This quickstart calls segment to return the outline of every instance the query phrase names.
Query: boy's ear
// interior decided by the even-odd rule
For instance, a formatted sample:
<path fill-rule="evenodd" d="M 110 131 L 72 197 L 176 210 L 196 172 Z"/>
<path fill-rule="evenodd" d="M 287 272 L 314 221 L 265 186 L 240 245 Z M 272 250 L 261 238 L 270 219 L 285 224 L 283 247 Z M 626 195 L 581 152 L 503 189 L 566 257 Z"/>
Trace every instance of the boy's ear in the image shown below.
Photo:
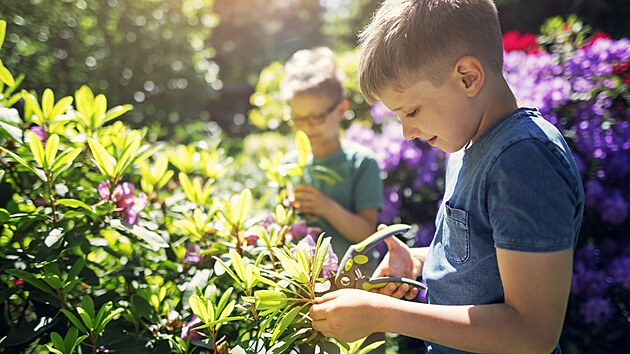
<path fill-rule="evenodd" d="M 455 65 L 455 71 L 456 79 L 460 82 L 461 86 L 469 97 L 475 97 L 479 92 L 483 86 L 485 81 L 485 74 L 483 66 L 479 60 L 472 56 L 465 56 L 460 58 Z"/>

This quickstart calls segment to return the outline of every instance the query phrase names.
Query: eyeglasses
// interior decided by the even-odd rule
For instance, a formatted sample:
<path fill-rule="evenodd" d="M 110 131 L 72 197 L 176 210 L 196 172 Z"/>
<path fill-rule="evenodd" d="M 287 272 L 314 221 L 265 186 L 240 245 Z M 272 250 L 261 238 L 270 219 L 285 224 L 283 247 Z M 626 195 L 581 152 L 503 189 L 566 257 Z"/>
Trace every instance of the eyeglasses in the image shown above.
<path fill-rule="evenodd" d="M 312 115 L 304 117 L 294 117 L 293 115 L 291 121 L 294 126 L 303 126 L 307 123 L 312 126 L 319 125 L 323 124 L 329 115 L 335 110 L 338 105 L 342 102 L 343 98 L 340 98 L 331 106 L 322 113 L 316 115 Z"/>

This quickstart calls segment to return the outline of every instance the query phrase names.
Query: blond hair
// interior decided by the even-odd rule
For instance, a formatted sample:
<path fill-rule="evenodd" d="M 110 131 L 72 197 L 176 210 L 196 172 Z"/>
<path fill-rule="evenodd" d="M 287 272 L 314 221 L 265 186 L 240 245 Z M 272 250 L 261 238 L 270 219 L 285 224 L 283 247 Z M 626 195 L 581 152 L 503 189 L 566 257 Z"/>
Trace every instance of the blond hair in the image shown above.
<path fill-rule="evenodd" d="M 369 104 L 378 101 L 379 92 L 386 88 L 398 90 L 406 89 L 421 80 L 426 80 L 437 86 L 443 83 L 448 72 L 461 57 L 468 55 L 476 57 L 487 70 L 500 73 L 502 69 L 503 57 L 502 37 L 496 8 L 492 0 L 384 0 L 370 23 L 359 35 L 359 82 L 361 90 Z"/>
<path fill-rule="evenodd" d="M 327 96 L 334 100 L 342 97 L 343 91 L 341 82 L 343 79 L 343 73 L 337 68 L 335 55 L 332 50 L 326 47 L 318 47 L 316 48 L 299 50 L 293 54 L 291 58 L 285 63 L 285 77 L 281 85 L 281 89 L 285 98 L 289 100 L 298 95 L 306 93 Z"/>

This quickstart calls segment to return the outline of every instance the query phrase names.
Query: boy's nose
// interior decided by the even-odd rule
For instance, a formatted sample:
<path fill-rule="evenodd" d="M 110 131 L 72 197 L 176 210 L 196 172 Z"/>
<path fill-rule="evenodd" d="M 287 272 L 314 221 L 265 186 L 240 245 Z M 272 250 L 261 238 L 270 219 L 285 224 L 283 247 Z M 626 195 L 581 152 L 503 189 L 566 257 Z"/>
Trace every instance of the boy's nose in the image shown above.
<path fill-rule="evenodd" d="M 416 129 L 411 128 L 407 127 L 403 124 L 402 126 L 403 132 L 403 137 L 407 140 L 412 140 L 420 136 Z"/>

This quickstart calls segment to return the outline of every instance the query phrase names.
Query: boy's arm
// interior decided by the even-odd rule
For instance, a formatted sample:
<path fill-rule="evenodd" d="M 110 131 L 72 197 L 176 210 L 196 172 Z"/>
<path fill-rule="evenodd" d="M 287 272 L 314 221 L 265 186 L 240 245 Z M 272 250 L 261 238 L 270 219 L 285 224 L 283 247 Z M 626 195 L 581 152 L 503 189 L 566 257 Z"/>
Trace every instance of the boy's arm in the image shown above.
<path fill-rule="evenodd" d="M 481 305 L 453 306 L 414 303 L 357 290 L 339 291 L 327 294 L 311 310 L 314 328 L 326 335 L 349 341 L 363 337 L 373 332 L 392 332 L 423 339 L 462 350 L 488 353 L 551 352 L 558 341 L 561 331 L 568 299 L 572 269 L 572 249 L 547 253 L 529 253 L 497 249 L 497 258 L 504 290 L 504 303 Z"/>
<path fill-rule="evenodd" d="M 349 240 L 354 243 L 357 243 L 364 240 L 366 237 L 375 232 L 379 210 L 375 208 L 362 210 L 356 213 L 350 212 L 334 201 L 330 200 L 329 207 L 324 209 L 323 217 Z"/>

